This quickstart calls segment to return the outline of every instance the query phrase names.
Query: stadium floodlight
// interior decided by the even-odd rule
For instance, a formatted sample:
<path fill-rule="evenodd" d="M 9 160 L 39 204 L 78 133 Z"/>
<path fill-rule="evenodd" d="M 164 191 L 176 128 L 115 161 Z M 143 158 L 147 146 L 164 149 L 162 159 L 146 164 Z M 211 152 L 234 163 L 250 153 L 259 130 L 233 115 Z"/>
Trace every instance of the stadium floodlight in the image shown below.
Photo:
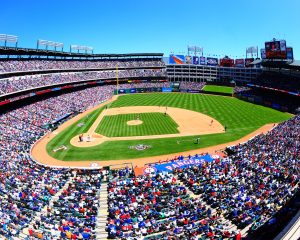
<path fill-rule="evenodd" d="M 254 54 L 255 55 L 258 57 L 258 47 L 253 46 L 251 47 L 246 48 L 246 58 L 247 58 L 248 54 L 252 54 L 251 55 L 252 58 Z"/>
<path fill-rule="evenodd" d="M 72 52 L 72 50 L 77 50 L 78 54 L 80 51 L 85 51 L 85 53 L 90 52 L 94 53 L 93 52 L 93 47 L 84 46 L 78 45 L 70 45 L 70 52 Z"/>
<path fill-rule="evenodd" d="M 190 52 L 194 53 L 195 57 L 197 54 L 202 54 L 203 57 L 203 48 L 198 46 L 188 46 L 188 55 L 190 55 Z"/>
<path fill-rule="evenodd" d="M 61 48 L 61 51 L 63 51 L 64 44 L 62 43 L 56 42 L 45 40 L 37 40 L 37 48 L 38 50 L 40 46 L 45 46 L 47 51 L 48 49 L 48 47 L 54 47 L 55 52 L 57 48 Z"/>
<path fill-rule="evenodd" d="M 7 45 L 7 43 L 15 43 L 15 47 L 17 47 L 18 41 L 18 37 L 13 35 L 4 34 L 0 34 L 0 41 L 3 41 L 4 43 L 5 48 Z"/>

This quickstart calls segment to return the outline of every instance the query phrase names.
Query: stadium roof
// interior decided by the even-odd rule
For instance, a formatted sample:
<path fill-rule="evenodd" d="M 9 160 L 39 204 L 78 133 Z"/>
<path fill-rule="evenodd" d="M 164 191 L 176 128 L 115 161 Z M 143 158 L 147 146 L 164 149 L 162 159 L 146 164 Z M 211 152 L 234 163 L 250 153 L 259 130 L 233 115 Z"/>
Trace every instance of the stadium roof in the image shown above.
<path fill-rule="evenodd" d="M 298 60 L 291 61 L 281 60 L 262 60 L 261 63 L 263 67 L 272 68 L 278 68 L 287 69 L 300 70 L 300 61 Z"/>
<path fill-rule="evenodd" d="M 0 47 L 0 55 L 8 55 L 20 57 L 23 56 L 40 56 L 47 57 L 78 58 L 102 59 L 121 58 L 159 58 L 163 57 L 163 53 L 139 53 L 117 54 L 101 54 L 79 53 L 74 53 L 61 51 L 47 50 L 40 49 L 24 48 L 4 47 Z"/>
<path fill-rule="evenodd" d="M 300 60 L 295 60 L 289 65 L 291 66 L 300 67 Z"/>
<path fill-rule="evenodd" d="M 262 60 L 261 59 L 257 59 L 252 62 L 249 64 L 254 65 L 261 64 Z"/>

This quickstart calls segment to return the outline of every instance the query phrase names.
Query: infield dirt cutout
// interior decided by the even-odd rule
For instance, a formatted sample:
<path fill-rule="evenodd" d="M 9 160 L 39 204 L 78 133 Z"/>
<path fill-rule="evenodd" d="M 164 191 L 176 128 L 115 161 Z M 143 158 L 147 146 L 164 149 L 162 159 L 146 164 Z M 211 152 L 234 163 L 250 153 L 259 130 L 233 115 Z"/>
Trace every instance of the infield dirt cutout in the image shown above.
<path fill-rule="evenodd" d="M 111 108 L 103 110 L 90 128 L 87 133 L 83 133 L 83 141 L 79 142 L 79 135 L 72 138 L 70 142 L 73 146 L 78 147 L 89 147 L 98 145 L 106 141 L 130 140 L 145 139 L 166 138 L 173 137 L 190 136 L 207 134 L 220 133 L 224 133 L 224 127 L 216 120 L 204 114 L 186 109 L 170 107 L 150 106 L 131 106 L 129 107 Z M 155 113 L 153 112 L 163 113 L 167 113 L 177 124 L 179 133 L 173 134 L 165 134 L 155 135 L 141 136 L 119 137 L 107 137 L 103 135 L 96 133 L 96 129 L 101 122 L 104 117 L 107 116 L 122 114 L 141 113 Z M 130 121 L 130 125 L 136 125 L 141 124 L 142 120 L 134 120 Z"/>

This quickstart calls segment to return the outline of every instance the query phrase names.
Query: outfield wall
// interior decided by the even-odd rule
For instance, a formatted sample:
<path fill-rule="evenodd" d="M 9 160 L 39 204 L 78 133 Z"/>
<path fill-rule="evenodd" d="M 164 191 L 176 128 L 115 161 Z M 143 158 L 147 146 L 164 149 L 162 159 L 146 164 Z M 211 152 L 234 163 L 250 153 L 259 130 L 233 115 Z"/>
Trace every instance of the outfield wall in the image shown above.
<path fill-rule="evenodd" d="M 163 88 L 157 87 L 159 88 L 139 88 L 121 89 L 115 89 L 114 91 L 114 95 L 121 94 L 126 94 L 145 93 L 157 92 L 162 93 L 176 92 L 187 93 L 200 93 L 217 95 L 224 96 L 232 96 L 232 94 L 228 93 L 215 92 L 211 91 L 200 90 L 190 89 L 180 89 L 180 90 L 177 88 Z"/>
<path fill-rule="evenodd" d="M 245 93 L 241 93 L 243 94 L 234 94 L 234 97 L 236 97 L 241 100 L 242 100 L 256 104 L 261 105 L 278 110 L 284 112 L 288 112 L 290 111 L 288 107 L 281 105 L 275 102 L 273 102 L 269 100 L 265 100 L 263 97 L 249 94 Z"/>

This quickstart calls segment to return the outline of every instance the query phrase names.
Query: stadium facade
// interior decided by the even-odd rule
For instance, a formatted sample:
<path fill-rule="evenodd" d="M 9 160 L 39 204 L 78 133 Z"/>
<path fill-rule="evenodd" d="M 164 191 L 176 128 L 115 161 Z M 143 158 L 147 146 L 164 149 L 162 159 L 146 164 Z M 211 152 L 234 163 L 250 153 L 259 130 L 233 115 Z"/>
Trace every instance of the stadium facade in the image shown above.
<path fill-rule="evenodd" d="M 170 64 L 165 66 L 166 68 L 169 81 L 173 82 L 180 81 L 193 81 L 198 82 L 221 83 L 230 83 L 230 81 L 234 81 L 236 83 L 240 84 L 244 84 L 249 83 L 256 79 L 257 79 L 258 75 L 262 73 L 262 68 L 247 68 L 229 67 L 225 67 L 202 65 L 185 64 L 179 65 L 174 64 Z"/>

